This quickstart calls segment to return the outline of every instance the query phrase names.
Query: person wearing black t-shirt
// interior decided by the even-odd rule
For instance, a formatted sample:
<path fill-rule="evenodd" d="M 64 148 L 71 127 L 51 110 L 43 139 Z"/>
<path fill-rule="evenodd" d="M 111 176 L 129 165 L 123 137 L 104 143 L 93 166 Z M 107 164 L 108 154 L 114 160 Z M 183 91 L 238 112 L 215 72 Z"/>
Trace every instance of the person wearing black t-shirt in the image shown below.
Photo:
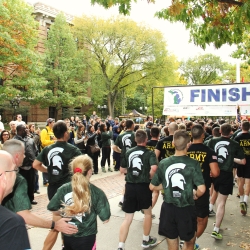
<path fill-rule="evenodd" d="M 209 210 L 209 189 L 211 185 L 211 181 L 210 174 L 211 172 L 212 177 L 216 177 L 219 175 L 220 171 L 217 160 L 217 156 L 215 152 L 207 146 L 203 144 L 203 141 L 205 136 L 205 132 L 203 127 L 199 124 L 193 126 L 191 130 L 191 134 L 193 141 L 188 150 L 187 154 L 189 157 L 199 161 L 204 180 L 205 181 L 206 191 L 199 199 L 195 200 L 195 203 L 197 215 L 197 232 L 196 237 L 199 238 L 203 233 L 206 228 L 208 220 Z"/>
<path fill-rule="evenodd" d="M 155 148 L 157 143 L 158 143 L 160 134 L 160 131 L 158 127 L 152 127 L 150 133 L 151 136 L 151 140 L 147 141 L 146 148 L 150 150 L 155 152 Z M 159 191 L 157 190 L 155 191 L 153 191 L 152 198 L 152 207 L 153 209 L 158 199 L 159 195 Z M 152 215 L 152 218 L 154 218 L 154 215 Z"/>
<path fill-rule="evenodd" d="M 166 137 L 159 141 L 156 146 L 155 151 L 156 156 L 159 161 L 160 161 L 165 158 L 167 158 L 175 154 L 175 149 L 172 143 L 173 139 L 173 135 L 176 130 L 178 130 L 178 126 L 175 122 L 171 122 L 168 128 L 169 132 L 169 136 Z"/>
<path fill-rule="evenodd" d="M 250 191 L 250 135 L 249 131 L 250 127 L 250 123 L 248 121 L 244 121 L 242 124 L 242 133 L 236 136 L 235 141 L 237 141 L 242 148 L 243 148 L 246 160 L 246 165 L 238 165 L 237 168 L 237 175 L 239 179 L 238 186 L 240 197 L 240 204 L 241 212 L 244 216 L 247 212 L 247 204 Z M 245 186 L 245 191 L 244 188 L 244 184 Z"/>

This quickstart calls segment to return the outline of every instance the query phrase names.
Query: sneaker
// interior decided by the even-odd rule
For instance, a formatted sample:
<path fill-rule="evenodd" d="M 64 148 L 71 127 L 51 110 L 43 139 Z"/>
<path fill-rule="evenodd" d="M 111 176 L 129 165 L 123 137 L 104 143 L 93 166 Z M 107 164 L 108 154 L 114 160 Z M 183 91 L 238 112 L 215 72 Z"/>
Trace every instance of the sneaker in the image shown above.
<path fill-rule="evenodd" d="M 108 168 L 108 172 L 112 172 L 114 171 L 110 168 Z"/>
<path fill-rule="evenodd" d="M 216 232 L 217 231 L 213 231 L 211 235 L 211 237 L 216 238 L 214 239 L 222 240 L 222 238 L 223 238 L 221 234 Z"/>
<path fill-rule="evenodd" d="M 240 202 L 241 213 L 244 215 L 248 214 L 247 213 L 247 206 L 246 202 Z"/>
<path fill-rule="evenodd" d="M 157 238 L 149 236 L 149 240 L 147 241 L 143 240 L 142 243 L 142 245 L 140 245 L 144 248 L 147 248 L 153 246 L 155 246 L 157 243 Z"/>
<path fill-rule="evenodd" d="M 104 167 L 102 167 L 102 172 L 105 173 L 106 173 L 106 171 Z"/>
<path fill-rule="evenodd" d="M 123 203 L 120 201 L 118 205 L 118 206 L 122 208 Z"/>
<path fill-rule="evenodd" d="M 179 245 L 180 249 L 182 249 L 184 245 L 184 241 L 182 240 L 180 240 Z"/>
<path fill-rule="evenodd" d="M 215 216 L 217 214 L 212 210 L 210 211 L 209 209 L 209 216 Z"/>
<path fill-rule="evenodd" d="M 200 249 L 198 244 L 196 242 L 194 245 L 194 250 L 199 250 Z"/>

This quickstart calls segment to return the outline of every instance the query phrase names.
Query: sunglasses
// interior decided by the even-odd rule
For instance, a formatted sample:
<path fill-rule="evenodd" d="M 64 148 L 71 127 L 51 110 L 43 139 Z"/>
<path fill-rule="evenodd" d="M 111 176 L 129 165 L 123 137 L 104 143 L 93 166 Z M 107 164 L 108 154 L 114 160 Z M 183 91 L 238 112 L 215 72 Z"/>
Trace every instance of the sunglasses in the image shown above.
<path fill-rule="evenodd" d="M 8 172 L 16 172 L 17 174 L 18 170 L 19 169 L 13 169 L 15 170 L 3 171 L 7 173 Z M 0 175 L 1 176 L 3 173 L 0 174 Z"/>

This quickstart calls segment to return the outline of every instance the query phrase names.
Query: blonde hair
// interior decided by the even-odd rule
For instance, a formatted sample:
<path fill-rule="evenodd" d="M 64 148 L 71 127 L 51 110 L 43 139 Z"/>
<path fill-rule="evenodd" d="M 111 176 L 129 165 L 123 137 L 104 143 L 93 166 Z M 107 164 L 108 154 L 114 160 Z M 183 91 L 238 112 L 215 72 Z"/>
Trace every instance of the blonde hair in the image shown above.
<path fill-rule="evenodd" d="M 93 168 L 93 162 L 91 158 L 87 155 L 81 155 L 75 158 L 74 158 L 70 165 L 71 169 L 73 173 L 71 184 L 72 184 L 72 191 L 73 204 L 69 205 L 68 205 L 64 203 L 64 209 L 63 209 L 66 216 L 71 216 L 75 215 L 79 213 L 90 213 L 91 203 L 91 195 L 89 187 L 89 181 L 87 178 L 87 174 L 89 170 Z"/>

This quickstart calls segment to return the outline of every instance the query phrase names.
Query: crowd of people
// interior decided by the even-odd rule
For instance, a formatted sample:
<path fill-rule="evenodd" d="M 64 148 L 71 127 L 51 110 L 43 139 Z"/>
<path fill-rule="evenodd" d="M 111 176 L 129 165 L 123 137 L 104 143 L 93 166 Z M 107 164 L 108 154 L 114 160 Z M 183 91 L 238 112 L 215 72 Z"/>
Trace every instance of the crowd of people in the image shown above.
<path fill-rule="evenodd" d="M 247 120 L 231 123 L 223 119 L 214 121 L 210 119 L 184 120 L 171 117 L 163 124 L 154 123 L 152 117 L 148 116 L 143 126 L 137 125 L 130 119 L 120 121 L 109 116 L 104 121 L 93 112 L 89 120 L 73 116 L 68 119 L 56 121 L 52 118 L 48 118 L 44 129 L 36 129 L 34 123 L 26 124 L 22 120 L 22 116 L 18 113 L 16 121 L 11 121 L 9 131 L 0 123 L 1 140 L 0 191 L 1 213 L 6 216 L 0 218 L 0 249 L 31 249 L 24 224 L 51 229 L 44 242 L 43 250 L 52 249 L 59 232 L 62 232 L 63 250 L 79 249 L 96 250 L 97 216 L 106 224 L 111 216 L 109 203 L 103 191 L 90 183 L 91 176 L 100 172 L 120 171 L 125 177 L 124 194 L 118 204 L 126 214 L 119 232 L 118 250 L 123 250 L 135 212 L 140 211 L 144 214 L 142 247 L 146 248 L 157 245 L 157 238 L 150 235 L 154 208 L 160 194 L 164 197 L 160 213 L 159 234 L 167 238 L 168 249 L 173 250 L 181 249 L 198 250 L 199 246 L 196 241 L 206 229 L 209 216 L 215 216 L 216 220 L 210 236 L 220 241 L 224 236 L 219 231 L 225 212 L 227 198 L 232 192 L 236 177 L 239 190 L 240 205 L 239 212 L 246 216 L 250 185 L 250 125 Z M 34 193 L 39 193 L 38 170 L 43 173 L 43 185 L 47 187 L 49 203 L 47 209 L 53 213 L 53 220 L 46 220 L 30 213 L 31 206 L 37 204 L 34 198 Z M 14 234 L 19 234 L 14 240 L 10 237 Z M 111 166 L 111 157 L 113 157 L 113 166 Z"/>

